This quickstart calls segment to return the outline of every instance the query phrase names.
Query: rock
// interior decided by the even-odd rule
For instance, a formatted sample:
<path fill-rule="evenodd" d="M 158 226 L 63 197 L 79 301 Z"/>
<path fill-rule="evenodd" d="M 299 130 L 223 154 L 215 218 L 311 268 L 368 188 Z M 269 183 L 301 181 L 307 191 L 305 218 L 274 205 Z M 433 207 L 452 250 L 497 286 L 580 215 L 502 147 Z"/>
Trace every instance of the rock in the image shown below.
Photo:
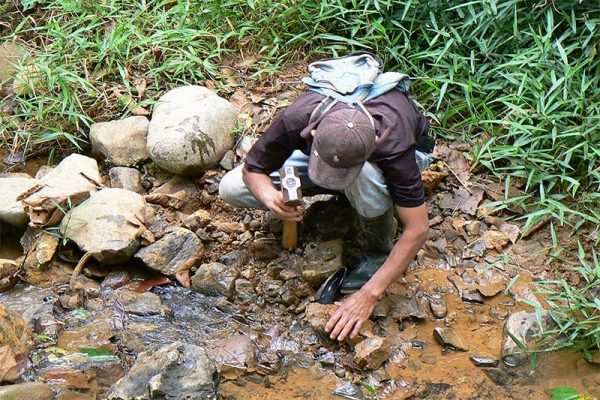
<path fill-rule="evenodd" d="M 131 276 L 130 276 L 129 272 L 120 270 L 122 271 L 113 271 L 108 274 L 104 279 L 102 283 L 102 287 L 108 287 L 113 289 L 117 289 L 128 284 L 131 280 Z"/>
<path fill-rule="evenodd" d="M 486 249 L 486 242 L 482 239 L 477 239 L 469 244 L 468 246 L 464 248 L 462 256 L 466 259 L 483 256 Z"/>
<path fill-rule="evenodd" d="M 10 312 L 6 304 L 0 302 L 0 359 L 2 362 L 0 365 L 0 382 L 13 382 L 28 368 L 28 360 L 26 356 L 33 345 L 32 334 L 27 324 L 20 315 Z"/>
<path fill-rule="evenodd" d="M 481 222 L 476 220 L 475 221 L 471 221 L 465 226 L 467 233 L 471 236 L 475 236 L 479 235 L 481 227 Z"/>
<path fill-rule="evenodd" d="M 206 210 L 200 209 L 185 218 L 182 222 L 184 227 L 194 232 L 209 225 L 211 221 L 211 214 Z"/>
<path fill-rule="evenodd" d="M 335 365 L 336 362 L 334 354 L 332 351 L 327 351 L 326 349 L 322 349 L 326 351 L 324 351 L 317 357 L 317 361 L 323 365 L 324 366 L 331 366 Z"/>
<path fill-rule="evenodd" d="M 24 53 L 20 47 L 16 44 L 12 42 L 7 42 L 0 43 L 0 81 L 8 80 L 14 76 L 15 71 L 15 67 L 23 57 Z"/>
<path fill-rule="evenodd" d="M 213 360 L 221 373 L 231 369 L 245 370 L 256 366 L 258 348 L 255 342 L 248 335 L 238 334 L 218 341 L 206 347 L 206 352 L 209 358 Z"/>
<path fill-rule="evenodd" d="M 170 308 L 164 305 L 160 297 L 154 293 L 150 292 L 137 293 L 137 292 L 125 289 L 121 289 L 112 293 L 111 295 L 120 301 L 125 312 L 139 316 L 160 315 L 166 315 L 171 314 Z"/>
<path fill-rule="evenodd" d="M 142 185 L 142 175 L 140 171 L 134 168 L 124 167 L 114 167 L 109 170 L 110 183 L 112 188 L 119 188 L 127 190 L 138 193 L 144 193 L 144 188 Z"/>
<path fill-rule="evenodd" d="M 42 184 L 40 180 L 28 178 L 15 177 L 13 178 L 0 178 L 0 221 L 5 222 L 13 226 L 20 228 L 24 228 L 30 220 L 22 205 L 20 198 L 22 194 L 34 190 Z"/>
<path fill-rule="evenodd" d="M 327 201 L 318 201 L 312 204 L 308 209 L 303 219 L 303 222 L 309 232 L 313 234 L 314 236 L 323 240 L 332 240 L 349 236 L 357 236 L 351 234 L 356 232 L 356 227 L 358 223 L 356 211 L 344 200 L 329 200 Z"/>
<path fill-rule="evenodd" d="M 34 177 L 34 178 L 39 180 L 40 179 L 55 168 L 53 167 L 55 166 L 43 165 L 41 166 L 40 166 Z"/>
<path fill-rule="evenodd" d="M 427 315 L 423 310 L 420 304 L 412 294 L 408 293 L 403 293 L 401 294 L 387 294 L 383 296 L 381 300 L 377 303 L 373 313 L 374 316 L 383 317 L 389 316 L 398 321 L 413 317 L 414 318 L 423 319 L 427 317 Z"/>
<path fill-rule="evenodd" d="M 168 194 L 172 195 L 181 191 L 185 191 L 184 201 L 188 202 L 199 197 L 201 193 L 201 187 L 197 183 L 190 179 L 186 177 L 175 175 L 162 185 L 151 192 L 156 194 L 157 193 Z"/>
<path fill-rule="evenodd" d="M 212 221 L 211 224 L 217 231 L 224 232 L 228 234 L 238 233 L 244 231 L 244 225 L 238 222 L 216 221 Z"/>
<path fill-rule="evenodd" d="M 354 359 L 359 368 L 366 370 L 374 370 L 379 368 L 389 357 L 391 353 L 389 343 L 386 338 L 374 336 L 375 337 L 369 337 L 357 344 L 355 348 L 356 353 Z"/>
<path fill-rule="evenodd" d="M 65 237 L 74 242 L 84 252 L 90 252 L 97 261 L 106 264 L 116 264 L 126 261 L 135 253 L 139 246 L 138 232 L 140 223 L 135 216 L 144 209 L 145 203 L 141 195 L 133 192 L 121 189 L 106 188 L 96 193 L 92 194 L 88 200 L 71 210 L 61 223 L 61 232 Z"/>
<path fill-rule="evenodd" d="M 430 308 L 434 316 L 438 319 L 442 319 L 446 317 L 447 313 L 447 306 L 445 300 L 440 298 L 441 299 L 430 297 L 429 299 L 428 297 Z"/>
<path fill-rule="evenodd" d="M 495 383 L 500 386 L 507 386 L 512 382 L 513 378 L 509 372 L 504 369 L 500 368 L 493 367 L 491 368 L 484 368 L 483 370 L 490 379 Z"/>
<path fill-rule="evenodd" d="M 361 400 L 365 398 L 364 394 L 360 388 L 349 381 L 345 381 L 339 386 L 333 390 L 332 394 L 339 396 L 343 398 L 354 399 Z"/>
<path fill-rule="evenodd" d="M 508 223 L 504 223 L 499 227 L 500 231 L 506 235 L 513 244 L 516 243 L 517 240 L 520 234 L 520 228 L 516 225 Z"/>
<path fill-rule="evenodd" d="M 73 290 L 82 292 L 86 298 L 91 298 L 99 296 L 101 292 L 101 288 L 98 282 L 83 275 L 79 275 L 76 280 L 73 286 Z"/>
<path fill-rule="evenodd" d="M 35 400 L 51 400 L 55 397 L 52 388 L 41 382 L 29 382 L 25 383 L 17 384 L 14 385 L 0 386 L 0 400 L 16 400 L 20 399 Z"/>
<path fill-rule="evenodd" d="M 57 250 L 59 243 L 59 239 L 57 235 L 53 235 L 43 230 L 38 237 L 35 246 L 35 258 L 38 265 L 43 266 L 51 261 L 55 254 Z"/>
<path fill-rule="evenodd" d="M 546 269 L 546 262 L 551 245 L 551 244 L 541 240 L 531 240 L 523 241 L 523 240 L 510 247 L 509 253 L 511 261 L 520 267 L 534 274 L 538 273 Z"/>
<path fill-rule="evenodd" d="M 244 279 L 237 279 L 235 282 L 235 294 L 236 298 L 240 300 L 243 303 L 247 304 L 255 301 L 256 297 L 256 294 L 254 290 L 254 287 L 251 281 Z"/>
<path fill-rule="evenodd" d="M 484 299 L 483 298 L 479 292 L 473 289 L 468 289 L 461 292 L 461 299 L 464 301 L 474 303 L 482 304 L 484 303 Z"/>
<path fill-rule="evenodd" d="M 461 187 L 454 192 L 444 192 L 438 204 L 440 208 L 445 209 L 454 210 L 459 209 L 463 212 L 470 215 L 476 215 L 477 209 L 483 198 L 484 194 L 484 190 L 479 187 L 471 187 L 468 191 L 465 187 Z"/>
<path fill-rule="evenodd" d="M 495 367 L 497 366 L 499 361 L 495 358 L 490 356 L 485 356 L 473 354 L 469 354 L 469 358 L 475 366 L 484 367 Z"/>
<path fill-rule="evenodd" d="M 249 265 L 250 259 L 248 252 L 244 250 L 239 249 L 235 249 L 219 257 L 219 262 L 220 262 L 228 266 L 233 267 L 237 269 L 244 269 Z"/>
<path fill-rule="evenodd" d="M 213 362 L 207 357 L 206 353 L 201 347 L 181 342 L 175 342 L 156 351 L 141 353 L 127 374 L 113 385 L 106 398 L 110 400 L 146 400 L 158 398 L 171 399 L 204 400 L 216 398 L 219 379 L 217 370 Z"/>
<path fill-rule="evenodd" d="M 174 228 L 157 241 L 148 246 L 141 249 L 136 253 L 134 257 L 142 261 L 148 267 L 167 276 L 175 277 L 178 269 L 191 258 L 199 255 L 203 249 L 203 244 L 196 234 L 184 228 Z"/>
<path fill-rule="evenodd" d="M 92 193 L 97 191 L 96 184 L 91 182 L 101 182 L 101 179 L 96 160 L 92 158 L 77 154 L 72 154 L 62 160 L 59 164 L 40 179 L 44 187 L 26 199 L 28 201 L 44 198 L 58 198 L 72 196 L 77 193 L 82 192 L 88 192 Z"/>
<path fill-rule="evenodd" d="M 429 354 L 425 353 L 427 354 L 421 354 L 419 357 L 422 363 L 430 365 L 435 365 L 437 362 L 437 357 L 433 354 Z"/>
<path fill-rule="evenodd" d="M 437 187 L 440 183 L 448 174 L 447 172 L 443 171 L 435 171 L 429 169 L 422 171 L 421 176 L 426 193 L 432 193 Z"/>
<path fill-rule="evenodd" d="M 305 318 L 314 330 L 323 335 L 329 336 L 329 333 L 324 329 L 327 323 L 338 307 L 337 305 L 329 304 L 328 305 L 316 303 L 310 303 L 306 308 L 306 313 Z"/>
<path fill-rule="evenodd" d="M 461 338 L 454 330 L 450 328 L 446 328 L 436 327 L 433 332 L 434 337 L 439 344 L 444 348 L 448 348 L 459 351 L 467 351 L 468 349 Z"/>
<path fill-rule="evenodd" d="M 139 164 L 148 159 L 149 155 L 146 146 L 146 139 L 148 131 L 149 121 L 145 116 L 133 116 L 121 120 L 117 120 L 92 124 L 89 137 L 93 152 L 103 155 L 112 164 L 118 166 L 129 166 Z"/>
<path fill-rule="evenodd" d="M 227 101 L 206 88 L 198 86 L 182 86 L 169 91 L 160 98 L 155 106 L 148 130 L 147 148 L 153 161 L 162 168 L 173 173 L 181 175 L 199 175 L 205 170 L 216 166 L 223 157 L 225 153 L 233 147 L 234 143 L 233 129 L 237 122 L 237 113 L 234 107 Z"/>
<path fill-rule="evenodd" d="M 78 353 L 80 349 L 91 348 L 101 348 L 112 352 L 116 348 L 111 339 L 116 335 L 110 320 L 108 317 L 100 317 L 90 321 L 85 324 L 75 328 L 63 331 L 58 335 L 57 346 L 71 353 Z"/>
<path fill-rule="evenodd" d="M 235 268 L 216 262 L 214 263 L 202 264 L 198 269 L 196 273 L 191 279 L 192 289 L 208 296 L 225 296 L 230 298 L 234 295 L 235 280 L 238 276 L 238 272 Z"/>
<path fill-rule="evenodd" d="M 501 252 L 503 248 L 509 241 L 509 238 L 504 232 L 488 230 L 483 233 L 482 237 L 485 243 L 487 249 L 494 249 L 499 252 Z"/>
<path fill-rule="evenodd" d="M 234 166 L 235 158 L 235 154 L 232 150 L 228 150 L 223 157 L 220 162 L 219 165 L 220 166 L 227 171 L 233 170 Z"/>
<path fill-rule="evenodd" d="M 535 341 L 541 333 L 542 329 L 538 323 L 536 313 L 524 311 L 519 311 L 511 314 L 505 322 L 503 330 L 504 336 L 501 354 L 504 363 L 510 366 L 516 366 L 520 365 L 527 360 L 528 355 L 523 353 L 519 346 L 509 334 L 513 336 L 524 346 L 529 349 L 535 344 Z M 546 317 L 547 313 L 543 313 L 542 319 Z"/>
<path fill-rule="evenodd" d="M 342 258 L 343 244 L 342 238 L 325 242 L 315 243 L 310 243 L 305 247 L 304 256 L 307 261 L 303 268 L 302 275 L 303 279 L 309 283 L 315 289 L 319 288 L 328 277 L 343 266 Z"/>

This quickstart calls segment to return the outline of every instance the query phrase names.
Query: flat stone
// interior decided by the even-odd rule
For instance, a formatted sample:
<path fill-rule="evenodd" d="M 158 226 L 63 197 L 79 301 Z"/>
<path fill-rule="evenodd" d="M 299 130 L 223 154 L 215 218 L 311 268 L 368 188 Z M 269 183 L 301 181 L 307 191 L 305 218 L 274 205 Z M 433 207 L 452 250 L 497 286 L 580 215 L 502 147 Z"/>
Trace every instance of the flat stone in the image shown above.
<path fill-rule="evenodd" d="M 461 299 L 467 302 L 482 304 L 484 303 L 484 299 L 483 298 L 479 292 L 473 289 L 468 289 L 461 292 Z"/>
<path fill-rule="evenodd" d="M 501 252 L 503 248 L 509 241 L 509 237 L 505 233 L 498 231 L 488 230 L 483 233 L 482 237 L 485 243 L 487 249 L 494 249 L 499 252 Z"/>
<path fill-rule="evenodd" d="M 115 346 L 111 340 L 115 334 L 109 318 L 102 317 L 92 320 L 81 326 L 67 330 L 62 331 L 58 337 L 57 346 L 71 353 L 78 353 L 80 349 L 93 348 L 102 348 L 109 351 L 115 351 Z"/>
<path fill-rule="evenodd" d="M 27 358 L 25 356 L 33 346 L 32 333 L 24 320 L 19 314 L 9 311 L 8 307 L 4 303 L 0 302 L 0 358 L 3 362 L 0 366 L 0 382 L 14 382 L 27 368 L 26 362 Z"/>
<path fill-rule="evenodd" d="M 92 124 L 89 137 L 93 152 L 102 155 L 112 164 L 118 166 L 130 166 L 140 164 L 149 158 L 149 154 L 146 147 L 146 138 L 150 121 L 145 116 L 132 116 L 124 119 L 97 123 Z"/>
<path fill-rule="evenodd" d="M 142 185 L 142 175 L 140 171 L 134 168 L 124 167 L 114 167 L 109 170 L 110 183 L 112 188 L 119 188 L 142 194 L 146 191 Z"/>
<path fill-rule="evenodd" d="M 389 343 L 385 338 L 375 336 L 373 337 L 369 337 L 357 344 L 355 348 L 356 353 L 354 359 L 359 368 L 366 370 L 376 370 L 388 359 L 391 353 Z"/>
<path fill-rule="evenodd" d="M 310 303 L 306 308 L 305 318 L 314 330 L 323 335 L 329 336 L 329 333 L 324 329 L 331 316 L 337 311 L 338 305 L 328 304 Z"/>
<path fill-rule="evenodd" d="M 216 263 L 213 263 L 202 264 L 191 279 L 192 289 L 208 296 L 224 296 L 231 298 L 234 294 L 235 280 L 239 274 L 235 268 L 227 266 L 223 264 L 214 262 Z"/>
<path fill-rule="evenodd" d="M 441 346 L 445 348 L 449 348 L 453 350 L 462 351 L 468 351 L 468 347 L 464 343 L 460 336 L 451 328 L 447 328 L 435 327 L 433 333 L 434 337 Z"/>
<path fill-rule="evenodd" d="M 499 360 L 491 356 L 479 355 L 471 353 L 470 355 L 469 353 L 469 358 L 471 361 L 475 366 L 484 367 L 496 367 L 498 364 Z"/>
<path fill-rule="evenodd" d="M 29 221 L 29 217 L 25 211 L 19 197 L 24 193 L 26 193 L 43 184 L 37 179 L 18 177 L 11 178 L 0 178 L 0 221 L 5 222 L 13 226 L 24 229 Z"/>
<path fill-rule="evenodd" d="M 400 321 L 409 318 L 425 319 L 427 315 L 422 308 L 421 305 L 411 293 L 403 293 L 401 294 L 387 294 L 377 303 L 373 312 L 373 315 L 381 317 L 385 317 L 389 316 L 396 320 Z"/>
<path fill-rule="evenodd" d="M 433 354 L 426 353 L 420 355 L 419 358 L 423 364 L 434 365 L 437 363 L 437 357 Z"/>
<path fill-rule="evenodd" d="M 106 396 L 107 400 L 148 400 L 158 398 L 173 399 L 202 400 L 216 398 L 219 379 L 219 375 L 215 365 L 207 356 L 203 348 L 190 344 L 179 342 L 175 342 L 156 351 L 141 353 L 125 377 L 116 382 Z"/>
<path fill-rule="evenodd" d="M 258 347 L 249 335 L 237 334 L 211 344 L 206 347 L 207 356 L 212 359 L 221 371 L 228 367 L 232 367 L 242 369 L 254 368 L 256 366 Z"/>
<path fill-rule="evenodd" d="M 72 196 L 76 193 L 83 192 L 87 192 L 92 193 L 97 191 L 96 184 L 91 181 L 101 183 L 101 178 L 96 160 L 92 158 L 77 154 L 72 154 L 65 158 L 54 168 L 43 176 L 40 180 L 45 187 L 26 198 L 27 201 L 44 198 L 58 198 Z"/>
<path fill-rule="evenodd" d="M 138 237 L 138 227 L 140 223 L 136 216 L 144 209 L 145 205 L 143 197 L 136 193 L 121 189 L 107 188 L 92 194 L 88 200 L 71 210 L 63 220 L 60 228 L 63 235 L 74 242 L 84 252 L 90 252 L 95 259 L 104 264 L 117 264 L 128 260 L 136 251 L 140 244 Z"/>
<path fill-rule="evenodd" d="M 52 388 L 41 382 L 28 382 L 19 384 L 0 386 L 0 399 L 5 400 L 17 400 L 21 399 L 34 400 L 51 400 L 55 397 Z"/>
<path fill-rule="evenodd" d="M 102 287 L 108 287 L 113 289 L 117 289 L 128 284 L 131 280 L 131 277 L 128 271 L 119 270 L 121 271 L 111 271 L 104 279 L 102 283 Z"/>
<path fill-rule="evenodd" d="M 175 277 L 179 268 L 191 258 L 199 255 L 202 251 L 204 247 L 201 241 L 195 233 L 183 228 L 174 228 L 157 241 L 148 246 L 141 249 L 133 256 L 141 261 L 148 267 L 158 272 L 171 277 Z"/>
<path fill-rule="evenodd" d="M 121 303 L 125 311 L 132 314 L 141 316 L 160 315 L 166 315 L 171 314 L 170 308 L 164 305 L 160 297 L 152 292 L 147 292 L 139 293 L 125 289 L 120 289 L 112 293 Z"/>

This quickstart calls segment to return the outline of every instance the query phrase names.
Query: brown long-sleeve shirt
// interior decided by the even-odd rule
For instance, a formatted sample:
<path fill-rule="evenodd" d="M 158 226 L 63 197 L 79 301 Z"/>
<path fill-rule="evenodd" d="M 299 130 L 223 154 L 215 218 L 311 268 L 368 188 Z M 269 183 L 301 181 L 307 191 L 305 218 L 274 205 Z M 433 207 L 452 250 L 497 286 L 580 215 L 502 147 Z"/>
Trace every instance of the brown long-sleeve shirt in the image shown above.
<path fill-rule="evenodd" d="M 415 147 L 419 138 L 427 133 L 430 124 L 405 93 L 393 90 L 363 103 L 373 117 L 377 136 L 376 147 L 368 161 L 377 165 L 383 172 L 391 197 L 395 204 L 402 207 L 416 207 L 424 204 L 424 191 L 420 172 L 416 162 Z M 313 92 L 308 92 L 302 95 L 281 114 L 258 140 L 248 154 L 245 167 L 248 171 L 269 174 L 281 167 L 294 150 L 300 150 L 306 154 L 310 154 L 311 140 L 302 137 L 311 138 L 310 130 L 315 129 L 316 123 L 309 124 L 311 114 L 323 99 L 323 95 Z M 337 103 L 331 110 L 348 107 L 345 103 Z"/>

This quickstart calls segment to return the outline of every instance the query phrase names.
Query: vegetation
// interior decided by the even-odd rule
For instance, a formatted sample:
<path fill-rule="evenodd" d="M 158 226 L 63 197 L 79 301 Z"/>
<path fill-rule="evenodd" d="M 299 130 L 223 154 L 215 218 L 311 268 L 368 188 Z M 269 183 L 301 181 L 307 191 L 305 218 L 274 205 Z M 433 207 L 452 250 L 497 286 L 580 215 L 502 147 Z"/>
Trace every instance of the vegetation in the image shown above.
<path fill-rule="evenodd" d="M 434 122 L 438 137 L 464 138 L 474 143 L 473 160 L 504 180 L 507 186 L 521 184 L 525 194 L 508 200 L 512 209 L 521 208 L 530 226 L 549 215 L 577 227 L 585 222 L 600 223 L 600 134 L 598 129 L 600 116 L 600 59 L 597 54 L 600 35 L 600 13 L 595 1 L 563 0 L 534 2 L 518 0 L 429 1 L 357 0 L 284 1 L 264 0 L 208 0 L 196 2 L 177 0 L 148 0 L 141 2 L 106 0 L 100 2 L 23 0 L 10 11 L 3 12 L 11 28 L 4 40 L 20 39 L 32 47 L 33 56 L 21 66 L 16 82 L 15 113 L 0 128 L 4 142 L 28 148 L 39 144 L 81 146 L 91 122 L 133 112 L 143 112 L 161 92 L 173 86 L 210 78 L 222 83 L 218 66 L 228 57 L 258 56 L 254 79 L 274 71 L 291 62 L 303 62 L 321 55 L 334 55 L 364 49 L 384 55 L 389 69 L 400 69 L 417 78 L 412 93 Z"/>

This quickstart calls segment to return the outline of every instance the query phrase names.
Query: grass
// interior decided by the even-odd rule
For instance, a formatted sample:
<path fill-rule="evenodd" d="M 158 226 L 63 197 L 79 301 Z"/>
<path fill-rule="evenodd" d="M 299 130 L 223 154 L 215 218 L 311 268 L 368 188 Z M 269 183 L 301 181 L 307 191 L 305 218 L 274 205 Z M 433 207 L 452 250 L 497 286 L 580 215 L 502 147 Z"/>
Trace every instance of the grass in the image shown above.
<path fill-rule="evenodd" d="M 549 217 L 576 228 L 585 223 L 600 224 L 600 109 L 599 72 L 600 12 L 594 1 L 565 0 L 532 2 L 519 0 L 427 1 L 357 0 L 285 1 L 263 0 L 233 0 L 192 2 L 181 0 L 148 0 L 141 2 L 106 0 L 100 2 L 23 0 L 4 13 L 5 39 L 26 42 L 33 54 L 19 69 L 14 115 L 6 117 L 0 131 L 4 146 L 31 150 L 46 146 L 61 151 L 83 147 L 91 122 L 119 117 L 150 107 L 163 91 L 176 86 L 211 79 L 221 91 L 227 84 L 219 68 L 226 60 L 255 58 L 251 79 L 258 80 L 291 64 L 323 56 L 343 54 L 353 50 L 371 50 L 384 56 L 389 68 L 403 70 L 416 78 L 412 94 L 434 123 L 436 136 L 473 142 L 472 159 L 476 168 L 482 166 L 509 185 L 519 183 L 527 194 L 506 201 L 523 213 L 527 226 Z"/>

